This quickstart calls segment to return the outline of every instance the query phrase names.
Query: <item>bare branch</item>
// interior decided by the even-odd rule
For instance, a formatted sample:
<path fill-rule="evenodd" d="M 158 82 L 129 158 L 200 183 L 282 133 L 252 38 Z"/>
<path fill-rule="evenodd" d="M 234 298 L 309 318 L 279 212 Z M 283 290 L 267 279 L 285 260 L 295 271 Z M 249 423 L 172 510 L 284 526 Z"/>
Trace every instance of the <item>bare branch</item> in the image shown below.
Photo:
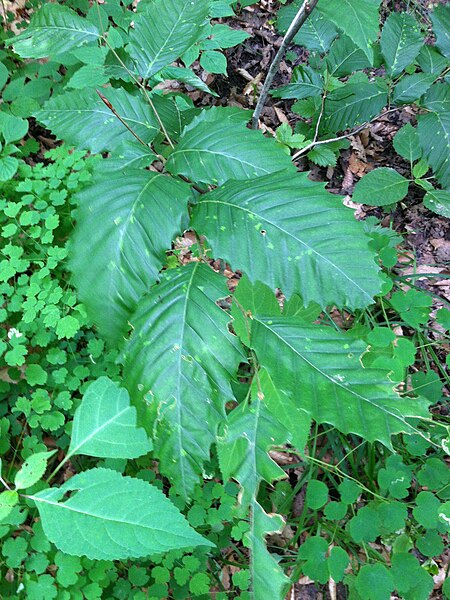
<path fill-rule="evenodd" d="M 317 4 L 319 0 L 305 0 L 297 13 L 284 37 L 281 45 L 270 67 L 258 100 L 252 119 L 252 128 L 257 130 L 259 118 L 266 101 L 269 91 L 282 59 L 288 47 L 301 27 L 313 10 Z"/>
<path fill-rule="evenodd" d="M 320 145 L 333 142 L 339 141 L 347 138 L 358 133 L 366 128 L 373 122 L 377 120 L 381 117 L 399 110 L 399 107 L 395 107 L 397 108 L 390 109 L 378 115 L 369 121 L 366 122 L 346 134 L 332 138 L 319 141 L 313 141 L 309 144 L 300 150 L 292 156 L 292 160 L 295 161 L 314 147 Z"/>

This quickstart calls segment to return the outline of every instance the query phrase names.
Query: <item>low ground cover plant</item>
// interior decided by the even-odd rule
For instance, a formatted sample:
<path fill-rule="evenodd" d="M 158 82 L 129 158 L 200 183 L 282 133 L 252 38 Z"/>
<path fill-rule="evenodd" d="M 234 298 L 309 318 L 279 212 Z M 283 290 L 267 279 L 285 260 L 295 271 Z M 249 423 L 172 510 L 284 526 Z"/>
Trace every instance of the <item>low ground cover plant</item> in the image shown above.
<path fill-rule="evenodd" d="M 294 42 L 310 50 L 309 63 L 295 68 L 291 83 L 273 90 L 272 97 L 297 100 L 291 109 L 300 117 L 293 131 L 286 123 L 272 135 L 248 127 L 252 112 L 233 106 L 199 106 L 187 93 L 165 89 L 169 79 L 216 97 L 199 73 L 226 74 L 226 49 L 244 43 L 249 35 L 217 21 L 252 3 L 215 0 L 142 0 L 138 3 L 110 0 L 101 3 L 73 2 L 36 4 L 30 21 L 17 36 L 4 31 L 0 158 L 2 249 L 0 265 L 2 375 L 0 416 L 2 576 L 0 592 L 10 598 L 283 598 L 302 575 L 321 585 L 340 585 L 354 599 L 428 599 L 435 585 L 450 594 L 443 554 L 450 522 L 449 432 L 442 386 L 449 384 L 445 352 L 450 324 L 449 307 L 415 285 L 414 273 L 406 282 L 394 269 L 402 255 L 401 237 L 372 217 L 359 223 L 340 199 L 295 167 L 300 155 L 321 166 L 334 165 L 351 131 L 393 107 L 413 103 L 418 122 L 401 128 L 392 144 L 410 164 L 412 183 L 425 191 L 424 204 L 441 215 L 448 213 L 448 35 L 449 7 L 439 6 L 432 12 L 430 29 L 411 12 L 391 12 L 381 26 L 378 0 L 346 1 L 348 12 L 336 1 L 282 7 L 276 25 L 284 32 L 299 9 L 308 15 Z M 353 200 L 372 205 L 391 205 L 405 197 L 409 181 L 390 167 L 377 167 L 356 184 Z M 43 151 L 50 134 L 63 142 Z M 424 43 L 431 30 L 436 43 Z"/>

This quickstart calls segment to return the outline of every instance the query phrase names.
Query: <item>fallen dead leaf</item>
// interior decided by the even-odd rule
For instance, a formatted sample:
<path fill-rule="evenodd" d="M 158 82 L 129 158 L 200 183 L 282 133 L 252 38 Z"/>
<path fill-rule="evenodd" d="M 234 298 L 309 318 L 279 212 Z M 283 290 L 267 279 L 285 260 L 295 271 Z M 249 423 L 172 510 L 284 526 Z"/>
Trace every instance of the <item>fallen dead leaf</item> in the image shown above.
<path fill-rule="evenodd" d="M 287 117 L 283 111 L 279 108 L 278 107 L 274 107 L 275 112 L 280 122 L 281 123 L 285 123 L 289 124 L 289 121 Z"/>

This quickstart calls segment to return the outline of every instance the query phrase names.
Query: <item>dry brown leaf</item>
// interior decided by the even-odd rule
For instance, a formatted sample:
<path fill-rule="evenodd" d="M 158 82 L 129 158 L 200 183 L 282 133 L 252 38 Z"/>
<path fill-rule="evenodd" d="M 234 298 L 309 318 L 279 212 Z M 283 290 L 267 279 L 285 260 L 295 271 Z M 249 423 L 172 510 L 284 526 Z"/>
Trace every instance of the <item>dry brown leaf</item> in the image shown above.
<path fill-rule="evenodd" d="M 352 201 L 351 196 L 348 195 L 344 197 L 343 202 L 344 206 L 346 206 L 354 210 L 354 215 L 357 220 L 362 220 L 366 215 L 366 213 L 363 207 L 363 205 L 356 203 Z"/>
<path fill-rule="evenodd" d="M 289 121 L 287 117 L 283 111 L 279 108 L 278 107 L 274 107 L 275 112 L 280 122 L 280 123 L 284 123 L 289 124 Z"/>
<path fill-rule="evenodd" d="M 358 157 L 356 153 L 350 155 L 348 167 L 351 172 L 355 175 L 361 177 L 368 171 L 372 170 L 372 166 L 363 160 Z"/>

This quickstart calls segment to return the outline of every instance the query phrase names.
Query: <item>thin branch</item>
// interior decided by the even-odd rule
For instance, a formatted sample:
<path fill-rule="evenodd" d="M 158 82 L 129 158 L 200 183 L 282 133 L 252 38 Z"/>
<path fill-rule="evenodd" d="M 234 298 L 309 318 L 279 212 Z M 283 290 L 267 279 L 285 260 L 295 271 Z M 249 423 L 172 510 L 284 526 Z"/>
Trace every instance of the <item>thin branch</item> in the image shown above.
<path fill-rule="evenodd" d="M 369 121 L 366 122 L 360 126 L 346 134 L 332 138 L 319 141 L 313 141 L 309 144 L 300 150 L 292 156 L 292 160 L 295 161 L 314 147 L 318 145 L 339 141 L 347 138 L 358 133 L 367 127 L 371 123 L 377 120 L 382 116 L 398 111 L 399 107 L 387 110 L 383 113 L 381 113 Z"/>
<path fill-rule="evenodd" d="M 327 90 L 326 87 L 322 95 L 320 113 L 316 124 L 315 131 L 312 143 L 316 143 L 319 135 L 319 131 L 321 122 L 323 117 L 325 106 L 325 102 L 327 95 Z"/>
<path fill-rule="evenodd" d="M 112 113 L 127 129 L 139 142 L 147 148 L 149 148 L 148 144 L 147 144 L 135 133 L 121 116 L 117 112 L 114 108 L 110 101 L 97 89 L 96 90 L 97 94 L 103 102 Z"/>
<path fill-rule="evenodd" d="M 127 66 L 109 42 L 103 28 L 98 0 L 96 0 L 96 5 L 100 24 L 102 31 L 101 37 L 115 57 L 128 74 L 144 94 L 149 104 L 152 109 L 160 127 L 167 141 L 172 149 L 175 147 L 161 119 L 153 102 L 150 97 L 144 84 L 129 70 Z"/>
<path fill-rule="evenodd" d="M 152 109 L 160 127 L 167 141 L 172 149 L 175 147 L 162 121 L 152 100 L 151 99 L 145 86 L 128 68 L 115 50 L 110 44 L 105 35 L 101 37 L 112 52 L 121 65 L 126 71 L 127 73 L 133 80 L 145 96 L 147 101 Z"/>
<path fill-rule="evenodd" d="M 0 483 L 9 491 L 11 491 L 11 488 L 10 487 L 2 477 L 0 477 Z"/>
<path fill-rule="evenodd" d="M 305 0 L 301 7 L 298 11 L 283 39 L 282 43 L 270 67 L 258 100 L 252 119 L 252 128 L 257 130 L 259 118 L 266 101 L 269 91 L 282 59 L 288 47 L 301 27 L 313 10 L 317 4 L 319 0 Z"/>

